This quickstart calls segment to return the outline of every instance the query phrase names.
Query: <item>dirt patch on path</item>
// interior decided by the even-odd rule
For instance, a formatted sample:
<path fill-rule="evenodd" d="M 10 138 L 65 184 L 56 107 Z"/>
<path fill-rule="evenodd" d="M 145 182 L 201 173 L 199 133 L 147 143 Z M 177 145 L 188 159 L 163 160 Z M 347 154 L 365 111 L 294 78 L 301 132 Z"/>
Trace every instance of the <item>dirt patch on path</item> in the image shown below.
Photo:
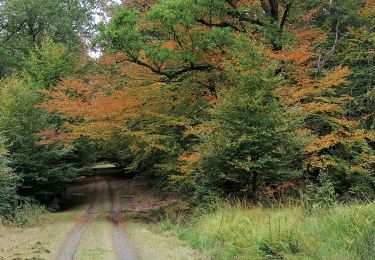
<path fill-rule="evenodd" d="M 109 183 L 110 194 L 112 201 L 112 206 L 110 211 L 109 218 L 112 224 L 112 232 L 115 247 L 118 260 L 138 260 L 139 258 L 137 254 L 133 248 L 130 244 L 127 238 L 124 230 L 122 226 L 122 219 L 123 221 L 122 215 L 120 199 L 119 194 L 115 180 L 110 180 Z"/>
<path fill-rule="evenodd" d="M 58 260 L 73 260 L 76 252 L 79 246 L 81 240 L 84 233 L 91 221 L 95 219 L 98 213 L 98 209 L 100 204 L 100 196 L 101 194 L 99 190 L 99 185 L 98 177 L 94 176 L 93 178 L 94 180 L 93 187 L 90 192 L 90 198 L 91 198 L 90 202 L 89 207 L 85 214 L 79 219 L 61 247 L 55 259 Z"/>

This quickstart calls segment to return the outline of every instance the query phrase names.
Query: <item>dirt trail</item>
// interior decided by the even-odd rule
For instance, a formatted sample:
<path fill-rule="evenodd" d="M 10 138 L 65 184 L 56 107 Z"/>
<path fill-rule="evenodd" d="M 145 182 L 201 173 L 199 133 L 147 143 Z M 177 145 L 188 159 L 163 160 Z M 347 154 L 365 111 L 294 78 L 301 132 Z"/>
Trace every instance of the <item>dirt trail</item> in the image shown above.
<path fill-rule="evenodd" d="M 102 169 L 102 170 L 97 171 L 95 177 L 93 177 L 93 186 L 88 193 L 89 202 L 89 206 L 86 212 L 77 222 L 61 247 L 55 259 L 58 260 L 72 260 L 76 258 L 76 254 L 85 238 L 86 231 L 95 221 L 106 217 L 108 222 L 111 226 L 112 237 L 109 238 L 113 241 L 113 250 L 118 260 L 138 260 L 139 258 L 137 254 L 128 241 L 123 226 L 122 219 L 120 198 L 116 182 L 117 180 L 115 174 L 109 170 Z M 103 207 L 106 207 L 105 211 L 109 213 L 105 216 L 102 215 Z M 110 194 L 109 199 L 105 198 L 104 194 L 108 192 Z"/>
<path fill-rule="evenodd" d="M 70 260 L 74 259 L 75 254 L 77 250 L 84 233 L 88 227 L 91 221 L 95 219 L 98 213 L 98 210 L 100 203 L 101 192 L 100 194 L 99 189 L 98 177 L 94 176 L 94 187 L 89 194 L 91 198 L 88 210 L 86 212 L 77 222 L 73 229 L 61 247 L 55 259 L 58 260 Z"/>
<path fill-rule="evenodd" d="M 63 205 L 63 211 L 54 213 L 46 213 L 39 225 L 22 229 L 0 226 L 0 259 L 46 259 L 69 260 L 73 259 L 82 260 L 134 260 L 138 259 L 157 260 L 208 259 L 200 252 L 191 248 L 174 233 L 168 231 L 160 233 L 153 230 L 154 224 L 143 222 L 152 219 L 152 210 L 164 205 L 169 205 L 174 199 L 165 200 L 151 194 L 149 187 L 146 182 L 128 178 L 120 169 L 96 169 L 94 173 L 96 177 L 88 177 L 79 181 L 68 188 L 67 199 Z M 124 220 L 125 212 L 128 217 Z"/>
<path fill-rule="evenodd" d="M 112 205 L 111 210 L 109 216 L 112 223 L 112 231 L 117 257 L 120 260 L 137 260 L 140 259 L 129 243 L 124 230 L 121 225 L 122 224 L 121 209 L 120 198 L 118 193 L 117 186 L 115 180 L 110 180 L 109 183 L 110 194 L 112 201 Z"/>

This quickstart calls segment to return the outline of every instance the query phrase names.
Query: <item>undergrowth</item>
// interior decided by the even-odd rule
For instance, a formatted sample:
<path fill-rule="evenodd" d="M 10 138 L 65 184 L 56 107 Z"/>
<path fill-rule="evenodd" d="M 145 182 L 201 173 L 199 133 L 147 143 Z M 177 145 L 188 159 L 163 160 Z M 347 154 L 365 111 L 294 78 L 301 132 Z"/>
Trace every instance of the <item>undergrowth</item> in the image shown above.
<path fill-rule="evenodd" d="M 21 227 L 29 227 L 35 225 L 39 223 L 42 217 L 46 212 L 46 211 L 45 207 L 37 204 L 25 203 L 24 204 L 20 206 L 16 209 L 15 210 L 12 216 L 6 219 L 3 219 L 1 222 L 6 225 L 10 226 Z"/>
<path fill-rule="evenodd" d="M 336 205 L 329 207 L 324 207 L 306 211 L 303 207 L 292 206 L 276 208 L 250 207 L 244 204 L 230 205 L 226 203 L 220 204 L 215 212 L 201 215 L 188 222 L 177 224 L 167 219 L 157 228 L 161 232 L 174 232 L 193 247 L 202 251 L 214 259 L 338 259 L 375 259 L 375 202 L 366 204 Z"/>

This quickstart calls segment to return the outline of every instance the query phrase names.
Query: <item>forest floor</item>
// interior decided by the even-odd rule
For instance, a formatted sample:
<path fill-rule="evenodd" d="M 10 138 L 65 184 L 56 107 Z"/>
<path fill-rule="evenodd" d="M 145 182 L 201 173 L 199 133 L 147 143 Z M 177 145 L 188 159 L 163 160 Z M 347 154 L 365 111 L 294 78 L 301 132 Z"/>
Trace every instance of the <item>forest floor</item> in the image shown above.
<path fill-rule="evenodd" d="M 172 259 L 209 259 L 200 252 L 189 247 L 187 243 L 179 239 L 175 234 L 154 232 L 146 222 L 144 216 L 164 205 L 176 203 L 174 199 L 163 199 L 152 195 L 147 185 L 141 181 L 122 177 L 121 173 L 113 169 L 97 169 L 94 176 L 85 178 L 68 190 L 69 201 L 60 212 L 44 214 L 40 223 L 30 227 L 19 228 L 0 225 L 0 259 L 12 259 L 16 260 L 31 259 L 79 259 L 86 260 L 104 259 L 108 260 L 115 259 L 149 259 L 156 260 L 161 259 L 165 260 Z"/>

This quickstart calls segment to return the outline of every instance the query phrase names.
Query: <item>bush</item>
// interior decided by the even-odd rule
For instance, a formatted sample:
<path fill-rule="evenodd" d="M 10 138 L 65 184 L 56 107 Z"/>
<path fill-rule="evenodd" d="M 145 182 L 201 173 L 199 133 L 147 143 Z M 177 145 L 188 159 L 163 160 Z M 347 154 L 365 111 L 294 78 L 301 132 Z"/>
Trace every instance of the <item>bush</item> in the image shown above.
<path fill-rule="evenodd" d="M 7 219 L 11 217 L 16 209 L 17 203 L 17 192 L 16 194 L 17 188 L 18 179 L 15 174 L 11 172 L 10 168 L 7 167 L 9 162 L 7 158 L 7 152 L 4 146 L 4 139 L 0 136 L 0 219 L 3 218 Z"/>
<path fill-rule="evenodd" d="M 16 193 L 18 178 L 15 174 L 8 172 L 0 172 L 0 218 L 4 218 L 7 219 L 11 217 L 12 217 L 17 206 L 17 195 Z"/>
<path fill-rule="evenodd" d="M 40 222 L 41 218 L 46 211 L 45 207 L 37 204 L 25 203 L 24 204 L 18 207 L 15 211 L 12 217 L 6 221 L 6 224 L 18 227 L 29 227 L 37 224 Z"/>
<path fill-rule="evenodd" d="M 332 182 L 323 175 L 319 179 L 319 183 L 311 183 L 308 187 L 307 193 L 303 197 L 303 205 L 308 212 L 321 208 L 329 207 L 334 205 L 336 201 L 338 196 L 335 192 L 334 186 Z"/>

